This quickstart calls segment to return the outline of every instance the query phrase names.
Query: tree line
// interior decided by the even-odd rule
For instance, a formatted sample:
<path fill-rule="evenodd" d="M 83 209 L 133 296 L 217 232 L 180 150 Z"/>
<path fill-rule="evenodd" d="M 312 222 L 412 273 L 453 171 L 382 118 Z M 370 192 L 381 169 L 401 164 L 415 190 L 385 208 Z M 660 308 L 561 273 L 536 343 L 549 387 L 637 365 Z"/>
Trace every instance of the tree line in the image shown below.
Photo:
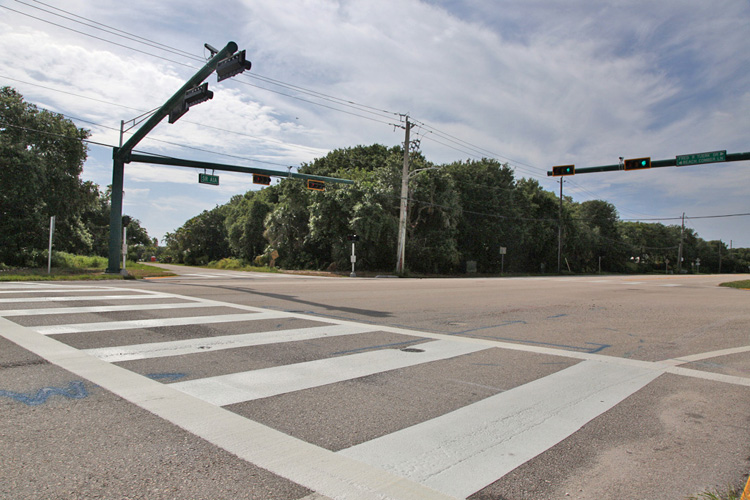
<path fill-rule="evenodd" d="M 612 272 L 675 272 L 680 267 L 687 272 L 747 272 L 750 268 L 750 249 L 730 249 L 722 241 L 704 241 L 691 229 L 673 225 L 621 221 L 614 205 L 600 199 L 578 203 L 564 196 L 560 218 L 559 198 L 532 179 L 516 178 L 512 168 L 493 159 L 471 160 L 435 165 L 418 152 L 412 152 L 407 225 L 406 267 L 410 272 L 429 274 L 454 274 L 476 269 L 477 273 L 498 274 L 502 267 L 506 273 L 556 273 L 558 258 L 558 223 L 563 223 L 562 270 L 577 273 Z M 344 271 L 350 268 L 351 235 L 357 234 L 357 270 L 390 272 L 395 268 L 403 149 L 376 144 L 335 150 L 299 168 L 301 173 L 351 179 L 355 185 L 327 184 L 324 192 L 308 190 L 301 180 L 284 179 L 272 186 L 233 197 L 228 203 L 197 215 L 166 237 L 165 258 L 185 264 L 205 264 L 229 257 L 259 264 L 274 263 L 284 268 Z M 683 266 L 678 266 L 679 243 L 682 242 Z"/>
<path fill-rule="evenodd" d="M 62 115 L 45 110 L 26 102 L 21 94 L 8 86 L 0 88 L 0 266 L 27 267 L 46 267 L 49 236 L 50 218 L 55 216 L 54 250 L 81 255 L 107 256 L 110 211 L 109 190 L 102 192 L 96 184 L 80 178 L 88 152 L 85 141 L 91 133 L 87 130 L 76 126 Z M 134 260 L 154 251 L 157 242 L 151 239 L 138 220 L 132 220 L 128 228 L 129 257 Z"/>

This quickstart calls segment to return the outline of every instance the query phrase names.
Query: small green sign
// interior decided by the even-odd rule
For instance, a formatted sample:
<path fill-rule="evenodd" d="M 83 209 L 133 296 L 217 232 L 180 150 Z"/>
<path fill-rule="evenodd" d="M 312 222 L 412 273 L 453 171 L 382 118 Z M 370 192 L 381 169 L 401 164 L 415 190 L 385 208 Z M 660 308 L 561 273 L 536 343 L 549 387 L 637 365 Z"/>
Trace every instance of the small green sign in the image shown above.
<path fill-rule="evenodd" d="M 214 185 L 219 185 L 219 177 L 220 176 L 201 173 L 199 175 L 199 183 Z"/>
<path fill-rule="evenodd" d="M 694 154 L 682 155 L 676 157 L 676 166 L 683 166 L 721 162 L 726 162 L 726 150 L 722 151 L 707 152 Z"/>

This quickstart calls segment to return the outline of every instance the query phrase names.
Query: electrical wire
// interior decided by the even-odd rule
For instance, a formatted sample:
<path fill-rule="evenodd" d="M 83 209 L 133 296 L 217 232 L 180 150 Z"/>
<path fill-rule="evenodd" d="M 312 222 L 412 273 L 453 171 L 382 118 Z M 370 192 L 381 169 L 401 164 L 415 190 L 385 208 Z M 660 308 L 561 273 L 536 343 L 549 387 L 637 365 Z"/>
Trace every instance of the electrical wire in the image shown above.
<path fill-rule="evenodd" d="M 52 6 L 36 0 L 35 2 L 67 14 L 107 28 L 103 29 L 96 26 L 31 5 L 19 0 L 15 0 L 19 3 L 68 20 L 132 41 L 198 61 L 198 57 L 181 50 L 133 34 Z M 357 103 L 348 99 L 344 99 L 283 82 L 256 73 L 242 76 L 258 79 L 262 81 L 324 100 L 355 109 L 360 112 L 372 113 L 376 116 L 387 117 L 399 116 L 397 113 Z M 0 6 L 23 15 L 109 43 L 195 69 L 193 66 L 188 65 L 99 37 L 13 9 Z M 389 125 L 394 125 L 390 122 L 377 119 L 305 99 L 239 80 L 247 85 L 284 96 L 358 117 Z M 462 144 L 471 149 L 477 150 L 475 146 L 454 136 L 432 129 L 431 132 L 455 143 Z M 524 163 L 498 155 L 487 150 L 483 150 L 492 155 L 512 161 L 515 167 Z M 527 165 L 526 166 L 532 168 L 538 168 Z M 424 122 L 419 123 L 427 126 Z"/>

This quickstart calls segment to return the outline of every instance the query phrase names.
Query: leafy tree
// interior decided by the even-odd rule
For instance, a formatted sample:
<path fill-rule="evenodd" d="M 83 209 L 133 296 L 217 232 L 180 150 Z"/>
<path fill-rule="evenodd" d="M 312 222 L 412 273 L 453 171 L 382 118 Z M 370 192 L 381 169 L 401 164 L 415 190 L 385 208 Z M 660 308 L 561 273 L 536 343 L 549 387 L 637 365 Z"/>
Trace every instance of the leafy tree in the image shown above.
<path fill-rule="evenodd" d="M 455 162 L 444 167 L 453 180 L 460 198 L 461 214 L 458 224 L 457 245 L 463 261 L 477 261 L 477 271 L 488 273 L 498 272 L 501 266 L 500 247 L 511 247 L 513 253 L 520 249 L 515 245 L 519 237 L 519 227 L 513 203 L 515 183 L 513 171 L 507 166 L 491 159 L 484 159 L 477 161 Z"/>
<path fill-rule="evenodd" d="M 251 261 L 256 257 L 262 254 L 268 244 L 264 236 L 265 228 L 265 221 L 269 213 L 273 211 L 274 205 L 268 200 L 271 189 L 267 189 L 259 191 L 248 191 L 244 196 L 237 196 L 230 202 L 225 223 L 227 231 L 228 243 L 231 254 L 247 261 Z"/>
<path fill-rule="evenodd" d="M 576 237 L 579 243 L 574 256 L 580 269 L 585 272 L 594 272 L 598 270 L 600 257 L 603 271 L 618 272 L 624 270 L 626 260 L 628 255 L 627 246 L 623 241 L 618 230 L 618 216 L 616 208 L 610 203 L 600 200 L 593 200 L 573 205 L 573 213 L 576 220 Z"/>
<path fill-rule="evenodd" d="M 0 210 L 0 262 L 11 264 L 26 264 L 34 250 L 46 249 L 50 216 L 56 216 L 55 249 L 77 253 L 91 252 L 94 243 L 81 214 L 96 201 L 97 191 L 94 184 L 79 180 L 88 150 L 82 141 L 90 135 L 88 131 L 76 128 L 74 124 L 61 115 L 40 109 L 24 101 L 22 95 L 9 87 L 1 87 L 0 92 Z"/>
<path fill-rule="evenodd" d="M 225 222 L 227 207 L 225 206 L 217 207 L 210 211 L 204 211 L 197 216 L 190 219 L 181 227 L 173 233 L 167 233 L 165 237 L 167 248 L 167 255 L 171 260 L 192 265 L 203 265 L 213 261 L 219 260 L 229 255 L 229 247 Z"/>
<path fill-rule="evenodd" d="M 517 220 L 521 221 L 518 246 L 521 250 L 517 258 L 513 251 L 513 261 L 516 265 L 516 269 L 523 272 L 538 272 L 543 268 L 545 272 L 555 272 L 557 264 L 557 240 L 559 213 L 559 201 L 554 193 L 543 190 L 537 181 L 533 179 L 522 179 L 516 183 L 515 204 L 519 215 Z"/>

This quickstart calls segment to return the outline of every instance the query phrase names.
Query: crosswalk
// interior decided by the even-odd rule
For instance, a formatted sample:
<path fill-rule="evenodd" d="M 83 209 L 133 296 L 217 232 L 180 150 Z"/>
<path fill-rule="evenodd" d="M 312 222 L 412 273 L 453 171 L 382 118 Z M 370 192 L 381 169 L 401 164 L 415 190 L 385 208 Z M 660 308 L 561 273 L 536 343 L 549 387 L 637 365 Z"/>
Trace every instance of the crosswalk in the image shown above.
<path fill-rule="evenodd" d="M 466 498 L 578 431 L 581 427 L 666 372 L 692 375 L 674 363 L 651 363 L 555 349 L 444 335 L 253 307 L 136 288 L 57 284 L 8 283 L 0 285 L 0 335 L 48 360 L 257 465 L 330 498 Z M 568 358 L 558 369 L 529 382 L 503 389 L 464 406 L 338 450 L 326 449 L 252 420 L 235 409 L 234 405 L 343 384 L 384 374 L 405 373 L 414 368 L 459 362 L 492 350 Z M 136 371 L 129 363 L 144 362 L 156 370 L 169 360 L 184 360 L 184 366 L 197 366 L 205 355 L 346 339 L 353 342 L 379 335 L 399 335 L 400 342 L 366 344 L 345 353 L 331 353 L 309 360 L 281 359 L 261 368 L 230 364 L 211 364 L 212 374 L 183 380 L 167 377 L 156 380 Z M 138 343 L 120 343 L 130 332 L 137 332 Z M 103 338 L 107 344 L 81 348 L 81 344 L 101 343 Z"/>

